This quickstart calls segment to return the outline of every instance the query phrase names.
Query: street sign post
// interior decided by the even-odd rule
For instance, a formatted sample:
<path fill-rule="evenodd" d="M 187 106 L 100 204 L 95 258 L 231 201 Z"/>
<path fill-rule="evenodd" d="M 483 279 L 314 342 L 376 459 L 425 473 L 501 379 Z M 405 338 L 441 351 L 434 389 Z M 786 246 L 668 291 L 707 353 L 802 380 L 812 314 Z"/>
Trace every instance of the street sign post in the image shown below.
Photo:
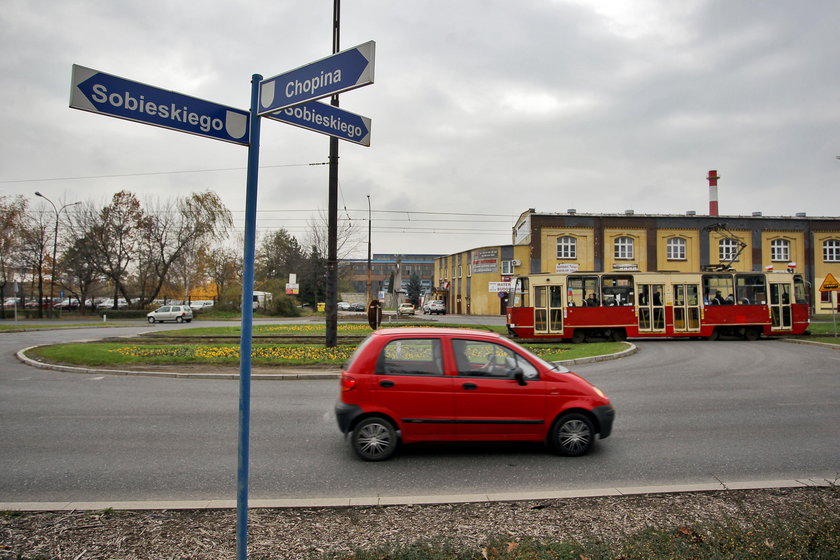
<path fill-rule="evenodd" d="M 249 112 L 133 81 L 74 64 L 72 70 L 70 107 L 82 110 L 170 129 L 242 145 L 248 145 Z"/>
<path fill-rule="evenodd" d="M 263 116 L 286 108 L 350 90 L 373 83 L 374 69 L 375 41 L 370 41 L 361 45 L 337 53 L 280 75 L 263 80 L 260 84 L 260 103 L 258 115 Z"/>
<path fill-rule="evenodd" d="M 242 310 L 240 346 L 240 385 L 237 478 L 236 558 L 247 559 L 247 519 L 249 486 L 251 366 L 256 219 L 259 160 L 260 122 L 262 116 L 363 145 L 370 146 L 371 119 L 329 105 L 309 102 L 373 83 L 375 42 L 371 41 L 267 80 L 258 74 L 252 75 L 250 111 L 244 111 L 129 80 L 77 65 L 72 68 L 70 107 L 78 109 L 248 146 L 245 225 L 243 259 Z M 292 275 L 286 292 L 297 293 L 299 287 Z"/>
<path fill-rule="evenodd" d="M 346 111 L 330 105 L 315 101 L 301 105 L 286 108 L 280 111 L 266 115 L 266 117 L 306 129 L 365 146 L 370 146 L 370 139 L 371 119 L 363 116 Z"/>

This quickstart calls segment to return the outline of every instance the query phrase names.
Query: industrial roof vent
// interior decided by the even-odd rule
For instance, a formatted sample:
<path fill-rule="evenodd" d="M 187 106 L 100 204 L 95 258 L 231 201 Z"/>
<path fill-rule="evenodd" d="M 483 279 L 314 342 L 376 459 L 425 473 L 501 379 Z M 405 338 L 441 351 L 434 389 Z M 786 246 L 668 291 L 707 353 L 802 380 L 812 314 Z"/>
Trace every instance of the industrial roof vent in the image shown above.
<path fill-rule="evenodd" d="M 625 215 L 634 215 L 634 210 L 630 209 L 626 210 L 625 211 Z"/>
<path fill-rule="evenodd" d="M 807 216 L 806 212 L 798 212 L 797 214 L 796 212 L 796 217 L 805 217 Z"/>
<path fill-rule="evenodd" d="M 568 215 L 569 214 L 576 214 L 576 209 L 572 208 L 571 208 L 567 210 Z"/>
<path fill-rule="evenodd" d="M 688 216 L 696 216 L 696 211 L 692 210 L 690 210 L 686 212 L 687 217 Z"/>
<path fill-rule="evenodd" d="M 753 212 L 752 215 L 754 217 L 760 217 L 762 216 L 762 212 Z"/>

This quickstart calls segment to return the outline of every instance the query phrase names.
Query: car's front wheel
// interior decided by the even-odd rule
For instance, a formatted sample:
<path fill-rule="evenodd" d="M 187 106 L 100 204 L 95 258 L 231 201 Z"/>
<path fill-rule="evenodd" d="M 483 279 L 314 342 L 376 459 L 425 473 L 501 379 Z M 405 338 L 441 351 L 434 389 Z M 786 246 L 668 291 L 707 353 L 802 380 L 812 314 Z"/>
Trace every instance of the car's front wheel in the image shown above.
<path fill-rule="evenodd" d="M 153 317 L 148 317 L 148 321 L 150 324 L 154 324 L 155 322 L 155 318 Z"/>
<path fill-rule="evenodd" d="M 550 434 L 550 445 L 555 452 L 564 456 L 581 456 L 587 453 L 594 446 L 595 434 L 592 423 L 584 414 L 572 413 L 561 417 L 555 422 Z"/>
<path fill-rule="evenodd" d="M 389 421 L 380 417 L 371 417 L 363 420 L 353 430 L 351 441 L 353 449 L 360 458 L 366 461 L 381 461 L 390 458 L 396 450 L 398 440 L 396 431 Z"/>

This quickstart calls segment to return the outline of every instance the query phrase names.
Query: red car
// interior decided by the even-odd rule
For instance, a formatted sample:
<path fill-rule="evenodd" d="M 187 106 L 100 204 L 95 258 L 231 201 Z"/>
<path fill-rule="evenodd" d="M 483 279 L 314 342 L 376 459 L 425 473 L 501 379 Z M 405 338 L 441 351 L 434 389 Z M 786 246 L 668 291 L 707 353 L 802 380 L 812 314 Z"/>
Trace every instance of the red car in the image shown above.
<path fill-rule="evenodd" d="M 544 441 L 559 455 L 582 456 L 591 449 L 598 434 L 602 439 L 610 435 L 615 413 L 609 399 L 598 389 L 579 376 L 559 366 L 546 362 L 515 343 L 495 333 L 462 329 L 424 328 L 394 328 L 375 331 L 358 347 L 341 376 L 341 396 L 335 410 L 339 428 L 345 435 L 350 434 L 353 449 L 361 459 L 369 461 L 385 460 L 393 455 L 399 442 L 448 441 Z"/>

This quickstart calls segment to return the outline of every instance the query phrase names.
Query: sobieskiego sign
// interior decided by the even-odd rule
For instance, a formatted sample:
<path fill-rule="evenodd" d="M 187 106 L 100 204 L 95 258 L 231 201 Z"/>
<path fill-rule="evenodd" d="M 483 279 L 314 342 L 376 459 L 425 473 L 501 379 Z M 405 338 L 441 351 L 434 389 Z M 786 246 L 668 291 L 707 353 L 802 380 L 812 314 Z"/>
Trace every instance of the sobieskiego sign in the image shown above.
<path fill-rule="evenodd" d="M 110 116 L 243 145 L 249 145 L 249 112 L 145 84 L 77 65 L 72 66 L 70 107 L 99 114 Z"/>

